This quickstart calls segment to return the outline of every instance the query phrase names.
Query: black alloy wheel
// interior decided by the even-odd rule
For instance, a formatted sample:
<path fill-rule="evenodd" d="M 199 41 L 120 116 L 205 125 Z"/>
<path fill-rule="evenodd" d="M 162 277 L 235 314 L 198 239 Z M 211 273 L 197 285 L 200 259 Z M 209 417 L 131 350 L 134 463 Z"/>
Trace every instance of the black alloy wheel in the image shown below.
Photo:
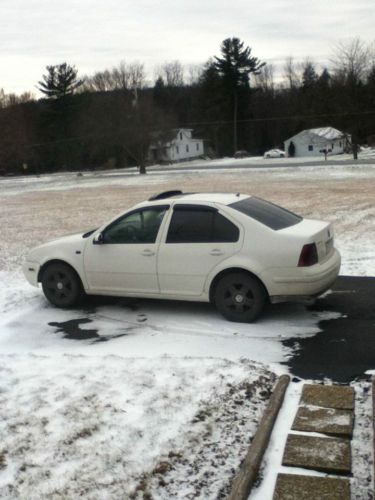
<path fill-rule="evenodd" d="M 261 313 L 265 303 L 266 297 L 266 293 L 264 287 L 256 279 L 245 273 L 238 272 L 229 274 L 223 277 L 217 284 L 214 297 L 216 306 L 218 310 L 224 317 L 230 321 L 239 322 L 253 322 Z"/>
<path fill-rule="evenodd" d="M 82 293 L 82 286 L 79 277 L 71 267 L 63 263 L 53 263 L 48 265 L 43 272 L 41 280 L 43 292 L 48 300 L 54 305 L 61 308 L 69 307 L 77 303 Z"/>

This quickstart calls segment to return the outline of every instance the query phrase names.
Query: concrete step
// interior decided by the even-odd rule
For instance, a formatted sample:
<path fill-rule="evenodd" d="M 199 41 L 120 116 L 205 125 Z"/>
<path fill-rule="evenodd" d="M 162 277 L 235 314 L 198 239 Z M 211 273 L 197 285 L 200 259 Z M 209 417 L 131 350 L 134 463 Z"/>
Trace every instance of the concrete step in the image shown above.
<path fill-rule="evenodd" d="M 283 458 L 282 465 L 287 466 L 298 467 L 336 474 L 343 474 L 347 475 L 351 473 L 351 456 L 350 441 L 346 439 L 336 438 L 326 438 L 302 435 L 297 435 L 289 434 L 287 440 Z"/>
<path fill-rule="evenodd" d="M 292 430 L 310 432 L 317 432 L 334 436 L 352 438 L 354 419 L 352 410 L 342 410 L 327 408 L 322 408 L 310 406 L 303 406 L 299 408 L 292 426 Z"/>
<path fill-rule="evenodd" d="M 350 484 L 348 479 L 299 475 L 289 474 L 283 474 L 278 474 L 273 500 L 350 500 Z"/>
<path fill-rule="evenodd" d="M 303 388 L 301 399 L 301 403 L 305 405 L 310 405 L 328 408 L 354 410 L 354 390 L 352 387 L 333 385 L 329 386 L 325 385 L 311 384 L 305 384 Z"/>

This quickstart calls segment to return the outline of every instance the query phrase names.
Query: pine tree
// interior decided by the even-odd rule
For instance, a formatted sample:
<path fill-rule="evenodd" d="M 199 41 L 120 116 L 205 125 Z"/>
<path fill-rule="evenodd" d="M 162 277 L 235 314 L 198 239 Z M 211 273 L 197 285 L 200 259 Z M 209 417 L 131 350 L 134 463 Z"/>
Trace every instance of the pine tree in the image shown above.
<path fill-rule="evenodd" d="M 47 66 L 47 74 L 42 76 L 43 80 L 38 82 L 39 85 L 38 89 L 49 98 L 53 98 L 58 99 L 73 94 L 75 90 L 83 84 L 83 81 L 78 79 L 78 70 L 73 66 L 71 66 L 64 62 L 63 64 Z"/>
<path fill-rule="evenodd" d="M 310 89 L 314 87 L 318 80 L 318 76 L 315 70 L 314 64 L 312 62 L 308 61 L 304 66 L 302 77 L 302 87 L 305 89 Z"/>
<path fill-rule="evenodd" d="M 215 57 L 214 67 L 222 79 L 223 86 L 226 92 L 232 97 L 233 101 L 232 107 L 233 111 L 233 122 L 234 126 L 233 133 L 233 147 L 234 153 L 237 149 L 237 126 L 238 104 L 238 96 L 241 88 L 249 88 L 250 78 L 250 74 L 258 74 L 260 69 L 266 64 L 255 57 L 251 57 L 251 47 L 244 47 L 244 42 L 241 42 L 239 38 L 234 37 L 225 39 L 221 45 L 221 57 Z"/>

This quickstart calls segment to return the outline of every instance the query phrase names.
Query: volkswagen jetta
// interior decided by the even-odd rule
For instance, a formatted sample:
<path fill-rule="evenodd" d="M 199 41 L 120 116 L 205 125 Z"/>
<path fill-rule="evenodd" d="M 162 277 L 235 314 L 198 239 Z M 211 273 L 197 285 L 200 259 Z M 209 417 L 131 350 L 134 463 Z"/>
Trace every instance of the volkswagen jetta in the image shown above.
<path fill-rule="evenodd" d="M 206 193 L 183 193 L 179 191 L 169 191 L 155 196 L 116 217 L 96 230 L 62 238 L 39 246 L 30 251 L 23 266 L 25 276 L 33 286 L 41 285 L 46 298 L 57 307 L 69 307 L 75 304 L 83 294 L 173 299 L 212 302 L 228 320 L 241 322 L 251 322 L 259 316 L 266 302 L 301 301 L 317 296 L 329 288 L 336 278 L 340 267 L 340 254 L 334 246 L 333 230 L 330 223 L 304 218 L 265 200 L 244 194 Z"/>

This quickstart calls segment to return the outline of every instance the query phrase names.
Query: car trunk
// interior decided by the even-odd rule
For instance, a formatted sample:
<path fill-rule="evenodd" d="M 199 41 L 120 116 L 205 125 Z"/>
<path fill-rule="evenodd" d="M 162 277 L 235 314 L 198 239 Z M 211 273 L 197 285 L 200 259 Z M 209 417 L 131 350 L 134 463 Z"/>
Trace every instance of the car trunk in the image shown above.
<path fill-rule="evenodd" d="M 301 250 L 304 245 L 315 243 L 319 263 L 323 262 L 329 258 L 333 251 L 334 245 L 334 240 L 332 224 L 328 222 L 319 221 L 310 219 L 303 219 L 302 221 L 294 225 L 279 231 L 279 232 L 299 240 L 301 245 Z"/>

